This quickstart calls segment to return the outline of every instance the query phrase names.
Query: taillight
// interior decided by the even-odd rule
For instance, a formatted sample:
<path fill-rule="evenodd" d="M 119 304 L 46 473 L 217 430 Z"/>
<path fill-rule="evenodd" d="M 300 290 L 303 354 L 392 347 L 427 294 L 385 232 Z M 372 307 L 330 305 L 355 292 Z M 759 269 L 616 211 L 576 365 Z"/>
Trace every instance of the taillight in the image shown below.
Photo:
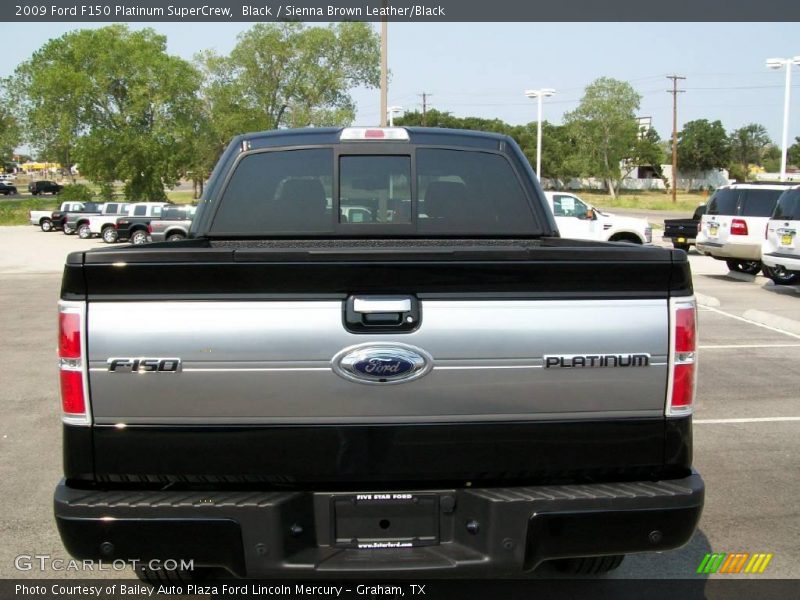
<path fill-rule="evenodd" d="M 740 219 L 732 219 L 731 226 L 730 230 L 732 235 L 748 235 L 748 228 L 747 224 L 744 220 Z"/>
<path fill-rule="evenodd" d="M 152 234 L 153 230 L 152 225 L 150 224 L 148 224 L 147 227 L 148 234 Z"/>
<path fill-rule="evenodd" d="M 65 423 L 87 425 L 91 422 L 86 397 L 86 389 L 87 375 L 84 357 L 85 313 L 85 304 L 81 302 L 60 301 L 59 306 L 59 323 L 58 346 L 59 370 L 62 406 L 62 419 Z"/>
<path fill-rule="evenodd" d="M 666 410 L 667 416 L 679 416 L 692 414 L 695 393 L 696 369 L 697 327 L 696 307 L 694 299 L 672 299 L 671 304 L 671 353 L 669 361 L 670 375 L 670 380 L 668 388 L 668 402 Z"/>

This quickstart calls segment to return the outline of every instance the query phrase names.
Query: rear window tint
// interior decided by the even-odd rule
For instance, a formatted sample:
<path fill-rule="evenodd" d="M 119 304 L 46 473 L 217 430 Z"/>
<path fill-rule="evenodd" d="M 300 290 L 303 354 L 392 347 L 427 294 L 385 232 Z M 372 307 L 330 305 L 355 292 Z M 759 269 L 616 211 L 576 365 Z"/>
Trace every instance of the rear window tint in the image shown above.
<path fill-rule="evenodd" d="M 757 189 L 746 189 L 742 191 L 742 198 L 740 204 L 740 215 L 745 216 L 770 217 L 773 212 L 778 199 L 785 190 Z"/>
<path fill-rule="evenodd" d="M 772 218 L 786 220 L 800 221 L 800 189 L 787 190 L 782 194 L 778 201 Z"/>
<path fill-rule="evenodd" d="M 415 155 L 343 154 L 335 159 L 331 147 L 253 153 L 240 159 L 224 190 L 210 228 L 209 235 L 334 235 L 345 236 L 362 233 L 377 234 L 384 228 L 392 235 L 495 236 L 540 234 L 525 192 L 510 163 L 504 156 L 489 152 L 418 147 Z M 336 190 L 333 185 L 335 168 L 339 168 Z"/>
<path fill-rule="evenodd" d="M 521 234 L 530 233 L 535 229 L 532 213 L 523 190 L 510 164 L 503 156 L 482 152 L 436 149 L 419 149 L 416 154 L 418 206 L 418 229 L 420 233 L 437 234 L 449 234 L 458 233 L 484 235 L 501 232 L 505 234 Z"/>
<path fill-rule="evenodd" d="M 339 219 L 340 223 L 362 224 L 411 224 L 411 156 L 377 156 L 341 156 L 340 161 L 339 194 L 340 212 Z"/>
<path fill-rule="evenodd" d="M 211 227 L 211 233 L 250 234 L 322 233 L 333 231 L 332 205 L 333 153 L 331 149 L 309 149 L 258 153 L 243 157 L 236 168 L 226 189 Z"/>
<path fill-rule="evenodd" d="M 716 192 L 708 203 L 707 214 L 712 215 L 735 215 L 736 213 L 740 191 L 733 189 L 723 189 Z"/>
<path fill-rule="evenodd" d="M 190 214 L 188 210 L 184 209 L 177 209 L 171 208 L 169 209 L 165 209 L 161 214 L 161 218 L 165 220 L 181 220 L 189 218 Z"/>

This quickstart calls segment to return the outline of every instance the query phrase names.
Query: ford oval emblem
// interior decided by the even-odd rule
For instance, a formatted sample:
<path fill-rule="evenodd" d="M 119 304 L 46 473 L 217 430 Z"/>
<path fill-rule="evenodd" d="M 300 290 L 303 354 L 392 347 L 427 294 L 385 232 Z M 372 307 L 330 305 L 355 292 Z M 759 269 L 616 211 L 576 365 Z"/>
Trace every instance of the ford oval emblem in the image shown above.
<path fill-rule="evenodd" d="M 389 343 L 374 343 L 350 347 L 345 349 L 336 355 L 333 360 L 333 370 L 345 379 L 362 383 L 379 384 L 402 383 L 416 379 L 428 373 L 433 365 L 432 357 L 423 350 L 409 345 Z"/>

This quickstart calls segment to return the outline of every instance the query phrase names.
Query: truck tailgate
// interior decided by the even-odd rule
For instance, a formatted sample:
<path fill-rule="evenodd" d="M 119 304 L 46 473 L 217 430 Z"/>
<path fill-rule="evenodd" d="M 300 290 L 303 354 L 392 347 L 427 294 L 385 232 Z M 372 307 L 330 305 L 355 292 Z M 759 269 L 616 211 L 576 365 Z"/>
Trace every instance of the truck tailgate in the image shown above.
<path fill-rule="evenodd" d="M 71 465 L 70 471 L 106 481 L 284 482 L 329 483 L 441 481 L 557 481 L 651 476 L 674 464 L 683 471 L 690 460 L 690 421 L 665 419 L 668 376 L 670 297 L 691 295 L 691 280 L 684 253 L 628 245 L 551 239 L 525 246 L 360 249 L 216 247 L 193 241 L 70 255 L 61 299 L 87 302 L 89 389 L 93 426 L 87 436 L 78 428 L 68 428 L 69 444 L 85 447 L 88 460 Z M 360 382 L 341 374 L 338 358 L 355 348 L 410 348 L 428 362 L 421 376 L 390 384 Z M 350 298 L 375 296 L 412 299 L 419 304 L 418 323 L 406 332 L 358 333 L 346 327 L 345 310 Z M 167 361 L 163 372 L 131 372 L 131 361 Z M 109 370 L 112 360 L 128 361 L 129 368 Z"/>

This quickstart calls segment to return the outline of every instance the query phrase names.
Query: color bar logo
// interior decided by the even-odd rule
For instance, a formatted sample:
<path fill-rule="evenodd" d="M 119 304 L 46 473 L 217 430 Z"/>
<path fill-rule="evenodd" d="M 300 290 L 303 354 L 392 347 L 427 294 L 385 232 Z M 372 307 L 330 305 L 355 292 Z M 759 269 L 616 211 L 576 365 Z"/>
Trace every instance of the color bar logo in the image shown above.
<path fill-rule="evenodd" d="M 699 574 L 712 574 L 716 573 L 725 574 L 760 574 L 764 572 L 773 557 L 773 553 L 707 553 L 695 572 Z"/>

